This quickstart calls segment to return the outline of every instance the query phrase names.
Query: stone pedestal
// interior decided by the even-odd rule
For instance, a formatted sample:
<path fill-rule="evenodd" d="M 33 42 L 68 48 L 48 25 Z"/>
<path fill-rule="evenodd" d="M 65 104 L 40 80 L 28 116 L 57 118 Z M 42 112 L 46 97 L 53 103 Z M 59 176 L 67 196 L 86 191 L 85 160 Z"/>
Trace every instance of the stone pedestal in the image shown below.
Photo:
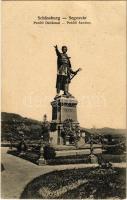
<path fill-rule="evenodd" d="M 77 108 L 76 108 L 78 101 L 73 97 L 69 97 L 63 96 L 65 95 L 61 96 L 57 98 L 53 101 L 51 102 L 52 108 L 52 121 L 57 123 L 61 123 L 65 120 L 67 119 L 71 119 L 76 122 L 77 122 Z"/>
<path fill-rule="evenodd" d="M 38 161 L 38 164 L 39 166 L 46 165 L 46 160 L 42 157 L 40 157 Z"/>
<path fill-rule="evenodd" d="M 96 155 L 92 154 L 90 154 L 89 157 L 90 163 L 93 164 L 98 164 L 98 159 Z"/>
<path fill-rule="evenodd" d="M 52 122 L 50 123 L 54 124 L 52 123 L 56 124 L 57 138 L 57 144 L 65 144 L 64 140 L 62 136 L 63 128 L 63 124 L 67 119 L 72 120 L 73 125 L 79 125 L 77 118 L 77 107 L 78 101 L 73 97 L 72 96 L 68 97 L 64 95 L 58 97 L 53 101 L 51 102 L 52 108 Z"/>
<path fill-rule="evenodd" d="M 43 149 L 43 145 L 41 145 L 40 153 L 40 157 L 38 161 L 38 165 L 40 165 L 41 166 L 46 164 L 46 160 L 45 160 L 43 155 L 44 151 Z"/>
<path fill-rule="evenodd" d="M 79 141 L 77 143 L 77 148 L 83 148 L 85 145 L 85 139 L 82 137 L 80 137 Z"/>

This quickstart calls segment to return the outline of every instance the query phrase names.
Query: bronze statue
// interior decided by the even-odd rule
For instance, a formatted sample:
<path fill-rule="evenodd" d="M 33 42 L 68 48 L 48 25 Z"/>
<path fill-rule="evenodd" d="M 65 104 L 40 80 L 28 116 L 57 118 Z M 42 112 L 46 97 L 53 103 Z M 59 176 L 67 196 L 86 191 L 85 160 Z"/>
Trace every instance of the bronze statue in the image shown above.
<path fill-rule="evenodd" d="M 56 89 L 57 93 L 56 97 L 58 97 L 60 94 L 60 90 L 64 91 L 64 95 L 70 96 L 71 94 L 69 92 L 69 84 L 71 80 L 77 73 L 80 69 L 81 68 L 77 69 L 79 70 L 73 71 L 71 66 L 70 57 L 68 57 L 67 52 L 67 48 L 66 46 L 62 46 L 62 53 L 59 51 L 57 45 L 55 47 L 54 45 L 57 57 L 57 72 Z"/>

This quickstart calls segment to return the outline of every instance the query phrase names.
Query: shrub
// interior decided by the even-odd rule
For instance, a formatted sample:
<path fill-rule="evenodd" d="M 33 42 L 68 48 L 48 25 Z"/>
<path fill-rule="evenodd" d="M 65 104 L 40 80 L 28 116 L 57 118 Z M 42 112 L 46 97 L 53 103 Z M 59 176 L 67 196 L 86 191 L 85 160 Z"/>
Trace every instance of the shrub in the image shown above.
<path fill-rule="evenodd" d="M 119 154 L 123 154 L 125 152 L 126 148 L 126 147 L 125 143 L 121 143 L 119 144 L 113 145 L 109 146 L 111 145 L 105 147 L 106 153 L 113 154 L 117 154 L 115 155 Z"/>
<path fill-rule="evenodd" d="M 47 160 L 54 159 L 56 155 L 55 149 L 52 147 L 48 145 L 44 147 L 44 158 Z"/>
<path fill-rule="evenodd" d="M 21 141 L 17 146 L 17 150 L 20 154 L 21 151 L 26 151 L 27 150 L 27 146 L 25 142 Z"/>

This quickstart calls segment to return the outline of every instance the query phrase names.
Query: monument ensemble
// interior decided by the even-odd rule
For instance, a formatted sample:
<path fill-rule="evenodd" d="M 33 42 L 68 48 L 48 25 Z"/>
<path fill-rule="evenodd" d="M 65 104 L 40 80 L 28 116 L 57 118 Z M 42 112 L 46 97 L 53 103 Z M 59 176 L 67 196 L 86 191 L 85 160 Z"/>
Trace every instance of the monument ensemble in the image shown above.
<path fill-rule="evenodd" d="M 77 106 L 78 102 L 76 98 L 69 92 L 69 85 L 71 81 L 75 76 L 81 69 L 81 68 L 75 71 L 72 70 L 71 61 L 70 63 L 70 58 L 67 54 L 67 48 L 66 46 L 62 46 L 62 52 L 59 51 L 57 46 L 58 45 L 54 46 L 56 52 L 57 58 L 57 69 L 56 88 L 56 95 L 54 99 L 51 103 L 52 107 L 52 117 L 51 126 L 54 126 L 56 135 L 55 134 L 56 140 L 56 144 L 61 145 L 73 144 L 74 143 L 74 139 L 79 135 L 80 135 L 80 130 L 79 123 L 77 117 Z M 62 95 L 60 95 L 60 90 L 64 91 Z"/>

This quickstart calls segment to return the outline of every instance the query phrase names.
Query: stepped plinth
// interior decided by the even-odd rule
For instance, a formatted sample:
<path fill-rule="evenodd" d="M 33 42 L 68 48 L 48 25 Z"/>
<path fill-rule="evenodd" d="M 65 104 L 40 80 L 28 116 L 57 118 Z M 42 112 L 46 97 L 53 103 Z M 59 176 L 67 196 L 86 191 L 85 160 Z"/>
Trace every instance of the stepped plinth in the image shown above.
<path fill-rule="evenodd" d="M 63 144 L 65 143 L 63 138 L 64 132 L 64 126 L 66 121 L 71 122 L 71 125 L 67 124 L 72 127 L 68 127 L 70 128 L 73 128 L 78 125 L 79 125 L 77 118 L 77 106 L 78 102 L 75 97 L 71 96 L 62 95 L 56 98 L 51 102 L 52 108 L 52 120 L 51 124 L 55 124 L 56 126 L 56 133 L 51 133 L 56 135 L 54 136 L 57 137 L 56 142 L 58 144 Z"/>

